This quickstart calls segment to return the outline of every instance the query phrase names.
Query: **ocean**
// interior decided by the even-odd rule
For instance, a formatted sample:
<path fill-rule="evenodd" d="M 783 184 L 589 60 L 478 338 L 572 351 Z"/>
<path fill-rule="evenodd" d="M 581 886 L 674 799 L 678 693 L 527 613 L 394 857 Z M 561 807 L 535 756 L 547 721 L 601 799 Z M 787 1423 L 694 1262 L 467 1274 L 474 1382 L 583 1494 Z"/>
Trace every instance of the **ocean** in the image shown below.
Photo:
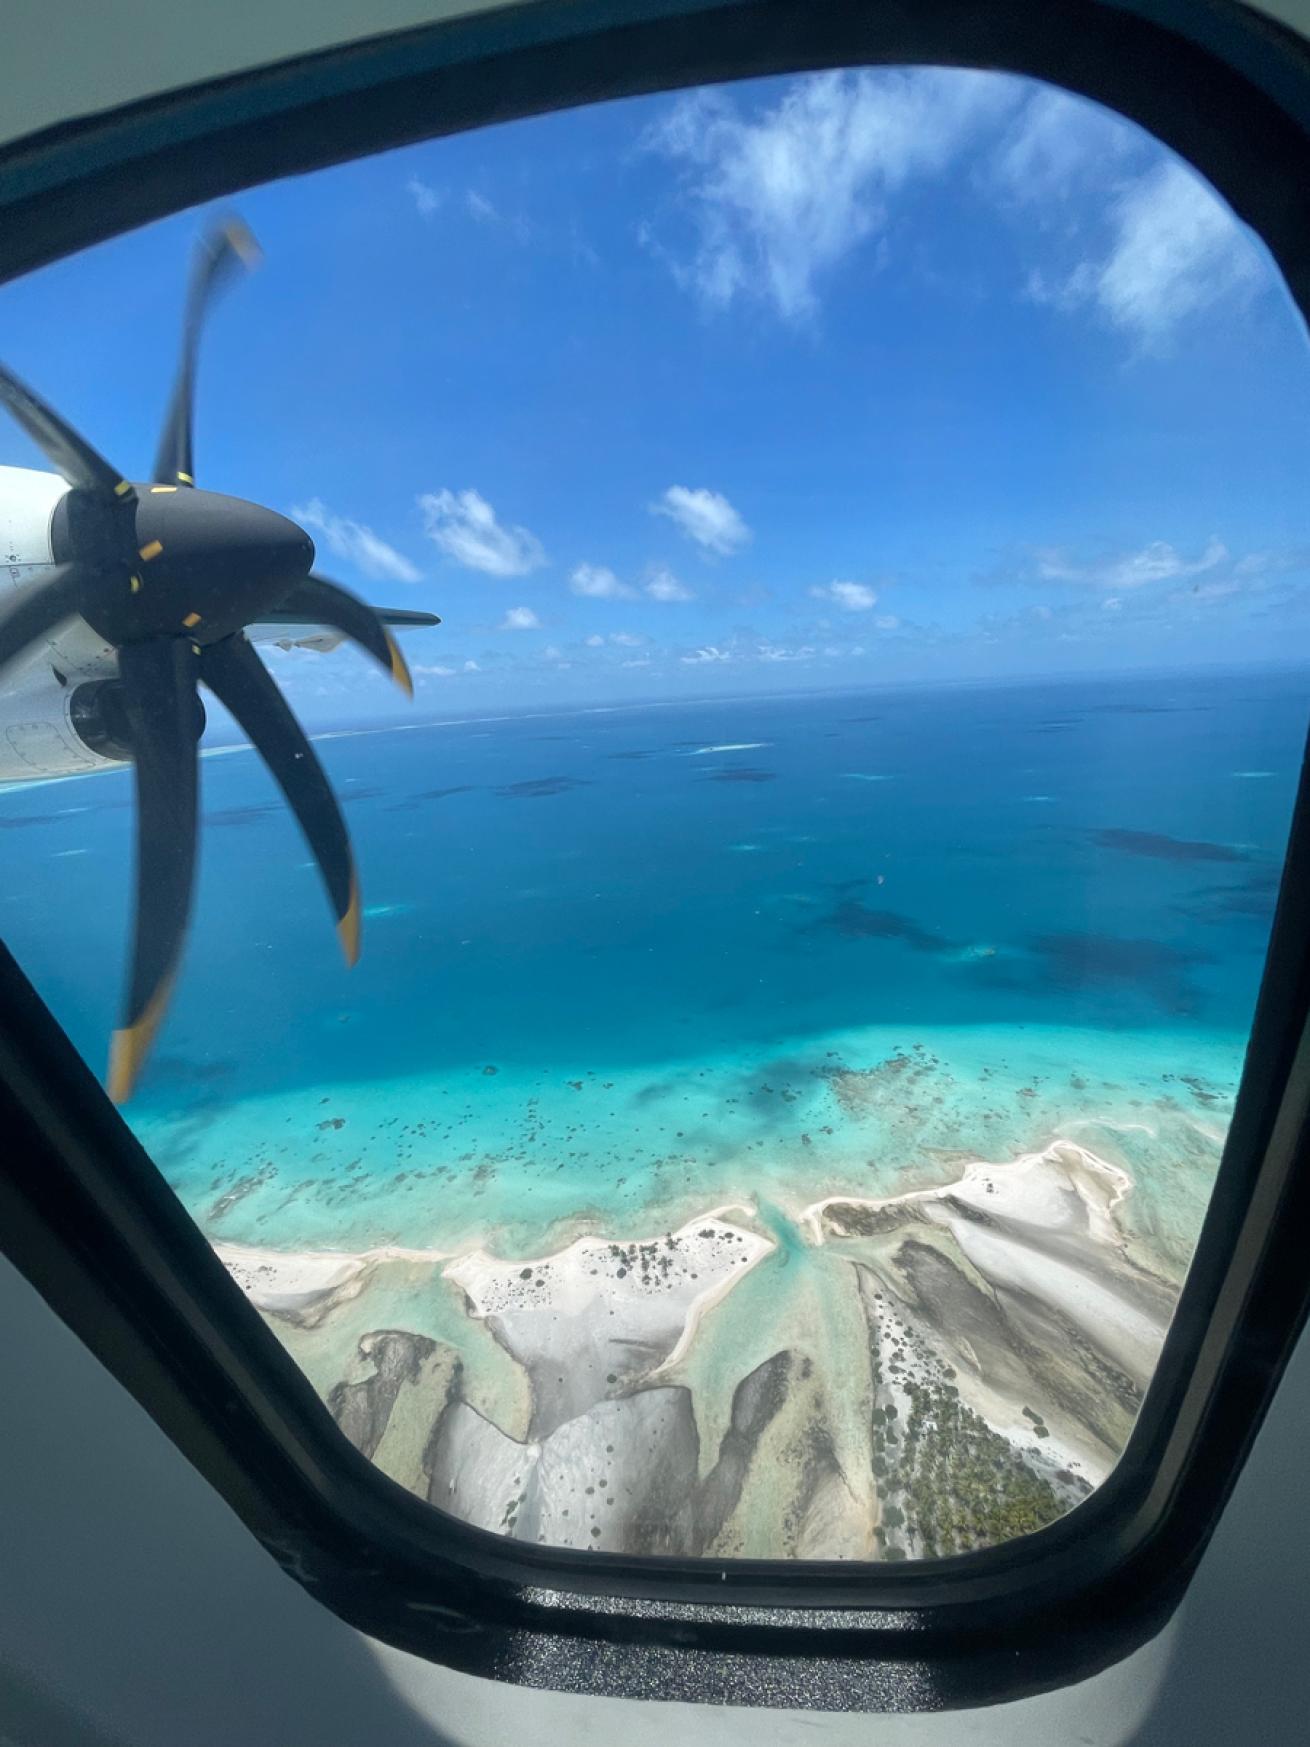
<path fill-rule="evenodd" d="M 204 759 L 202 871 L 185 967 L 152 1060 L 125 1117 L 356 1446 L 419 1496 L 495 1532 L 557 1545 L 635 1553 L 892 1560 L 967 1551 L 1036 1530 L 1081 1502 L 1119 1457 L 1153 1368 L 1221 1157 L 1261 972 L 1306 728 L 1304 676 L 1251 672 L 542 711 L 317 735 L 353 832 L 364 897 L 364 956 L 346 971 L 314 870 L 269 778 L 249 750 L 217 749 Z M 0 793 L 4 934 L 77 1045 L 99 1066 L 118 1009 L 130 898 L 132 783 L 119 772 Z"/>
<path fill-rule="evenodd" d="M 209 1236 L 279 1248 L 409 1245 L 535 1255 L 584 1230 L 631 1234 L 744 1194 L 786 1208 L 840 1191 L 887 1195 L 945 1179 L 963 1158 L 1007 1159 L 1074 1131 L 1132 1169 L 1140 1217 L 1181 1255 L 1194 1233 L 1243 1058 L 1305 735 L 1307 685 L 1299 674 L 1245 672 L 546 711 L 320 734 L 317 744 L 352 828 L 365 900 L 364 953 L 354 972 L 343 968 L 315 871 L 268 775 L 247 750 L 205 758 L 200 883 L 184 972 L 141 1090 L 124 1113 Z M 130 902 L 131 779 L 117 773 L 0 793 L 4 936 L 76 1043 L 99 1069 L 120 998 Z"/>

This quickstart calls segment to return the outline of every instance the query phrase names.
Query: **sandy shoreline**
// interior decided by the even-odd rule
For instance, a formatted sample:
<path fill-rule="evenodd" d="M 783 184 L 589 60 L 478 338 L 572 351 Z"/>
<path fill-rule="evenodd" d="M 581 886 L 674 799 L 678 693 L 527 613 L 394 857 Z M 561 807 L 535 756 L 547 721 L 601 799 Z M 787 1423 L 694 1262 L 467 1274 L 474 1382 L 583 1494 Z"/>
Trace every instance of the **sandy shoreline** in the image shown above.
<path fill-rule="evenodd" d="M 555 1254 L 529 1262 L 498 1260 L 479 1250 L 443 1270 L 464 1292 L 473 1317 L 488 1319 L 499 1342 L 523 1365 L 534 1385 L 533 1431 L 540 1436 L 605 1398 L 617 1383 L 652 1380 L 688 1348 L 707 1309 L 720 1302 L 776 1245 L 770 1240 L 726 1221 L 720 1209 L 670 1232 L 628 1241 L 583 1236 Z"/>
<path fill-rule="evenodd" d="M 1055 1519 L 1105 1478 L 1126 1438 L 1169 1322 L 1175 1286 L 1131 1253 L 1120 1216 L 1134 1189 L 1128 1171 L 1063 1138 L 1005 1163 L 962 1162 L 954 1180 L 888 1197 L 829 1195 L 790 1210 L 799 1245 L 786 1253 L 751 1199 L 728 1199 L 674 1229 L 629 1239 L 589 1233 L 534 1257 L 385 1246 L 357 1252 L 214 1245 L 233 1276 L 293 1351 L 353 1300 L 352 1325 L 368 1325 L 342 1378 L 324 1392 L 346 1434 L 404 1484 L 470 1522 L 548 1544 L 621 1550 L 815 1557 L 914 1558 L 990 1544 Z M 469 1356 L 406 1323 L 405 1303 L 454 1288 L 524 1381 L 530 1407 L 515 1437 L 469 1401 Z M 369 1324 L 365 1308 L 388 1280 L 384 1326 Z M 733 1351 L 742 1329 L 750 1331 L 750 1362 Z"/>
<path fill-rule="evenodd" d="M 436 1264 L 448 1258 L 451 1252 L 384 1246 L 360 1252 L 317 1250 L 284 1250 L 212 1240 L 211 1247 L 255 1307 L 270 1314 L 302 1317 L 322 1313 L 360 1293 L 372 1269 L 381 1262 L 406 1261 Z"/>
<path fill-rule="evenodd" d="M 1074 1142 L 1062 1141 L 999 1166 L 976 1161 L 953 1184 L 882 1198 L 828 1197 L 805 1208 L 801 1223 L 814 1243 L 846 1235 L 845 1209 L 875 1216 L 919 1213 L 950 1234 L 968 1261 L 996 1287 L 1038 1295 L 1080 1329 L 1144 1389 L 1154 1366 L 1164 1331 L 1157 1320 L 1116 1287 L 1124 1256 L 1113 1213 L 1133 1188 L 1127 1173 Z"/>
<path fill-rule="evenodd" d="M 678 1057 L 616 1065 L 584 1060 L 551 1070 L 504 1059 L 384 1082 L 332 1082 L 230 1102 L 220 1081 L 178 1086 L 176 1100 L 137 1112 L 133 1123 L 179 1195 L 211 1237 L 239 1244 L 361 1253 L 391 1245 L 461 1252 L 479 1246 L 524 1257 L 560 1247 L 582 1231 L 627 1235 L 680 1224 L 734 1192 L 794 1214 L 822 1195 L 878 1196 L 938 1185 L 974 1158 L 1012 1159 L 1063 1134 L 1127 1169 L 1137 1184 L 1128 1218 L 1153 1251 L 1168 1245 L 1177 1270 L 1190 1252 L 1220 1148 L 1215 1137 L 1231 1103 L 1233 1047 L 1223 1040 L 1092 1033 L 1076 1028 L 923 1028 L 912 1036 L 882 1025 L 785 1039 L 752 1055 Z M 1180 1059 L 1195 1071 L 1181 1080 Z"/>
<path fill-rule="evenodd" d="M 1108 1216 L 1132 1192 L 1132 1180 L 1124 1169 L 1102 1159 L 1080 1143 L 1060 1138 L 1047 1147 L 998 1164 L 978 1160 L 965 1165 L 959 1179 L 937 1186 L 884 1197 L 859 1197 L 836 1193 L 809 1204 L 801 1211 L 800 1222 L 816 1243 L 824 1242 L 823 1216 L 827 1208 L 840 1204 L 879 1208 L 955 1200 L 986 1208 L 983 1196 L 995 1195 L 999 1186 L 1010 1203 L 1003 1209 L 1040 1226 L 1053 1222 L 1048 1186 L 1040 1180 L 1040 1169 L 1056 1151 L 1075 1156 L 1091 1177 L 1105 1182 L 1104 1213 Z M 1097 1210 L 1097 1196 L 1087 1200 L 1088 1207 Z"/>
<path fill-rule="evenodd" d="M 544 1268 L 547 1264 L 567 1274 L 572 1253 L 574 1270 L 585 1267 L 585 1245 L 649 1243 L 652 1239 L 582 1238 L 556 1251 L 533 1257 L 497 1258 L 480 1248 L 465 1251 L 385 1245 L 362 1250 L 285 1249 L 211 1240 L 211 1247 L 254 1306 L 272 1312 L 307 1308 L 327 1298 L 339 1300 L 374 1264 L 396 1261 L 436 1265 L 456 1261 L 468 1274 L 471 1298 L 475 1295 L 475 1282 L 483 1275 L 492 1280 L 500 1269 Z M 689 1223 L 720 1221 L 733 1212 L 753 1216 L 752 1204 L 731 1200 L 708 1210 Z M 697 1319 L 722 1289 L 707 1290 L 695 1307 Z"/>
<path fill-rule="evenodd" d="M 1131 1248 L 1115 1216 L 1134 1189 L 1129 1174 L 1075 1142 L 1062 1140 L 1005 1164 L 974 1163 L 954 1183 L 890 1198 L 828 1197 L 805 1210 L 810 1241 L 853 1249 L 889 1291 L 918 1312 L 939 1361 L 958 1382 L 959 1395 L 988 1425 L 1022 1447 L 1039 1430 L 1044 1461 L 1055 1455 L 1062 1470 L 1094 1486 L 1107 1477 L 1156 1365 L 1177 1289 L 1165 1270 L 1148 1268 Z"/>

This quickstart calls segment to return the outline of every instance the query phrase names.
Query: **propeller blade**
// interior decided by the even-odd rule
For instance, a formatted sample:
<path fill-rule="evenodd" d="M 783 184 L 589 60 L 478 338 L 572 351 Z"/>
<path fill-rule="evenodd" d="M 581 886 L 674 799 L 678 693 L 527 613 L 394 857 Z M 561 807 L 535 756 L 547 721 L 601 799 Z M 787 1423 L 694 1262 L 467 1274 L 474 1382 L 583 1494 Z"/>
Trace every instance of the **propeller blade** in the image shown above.
<path fill-rule="evenodd" d="M 335 796 L 310 742 L 266 667 L 243 633 L 203 647 L 199 659 L 200 676 L 244 730 L 278 782 L 318 864 L 337 922 L 338 933 L 348 965 L 357 962 L 360 944 L 360 896 L 348 831 Z"/>
<path fill-rule="evenodd" d="M 56 568 L 52 573 L 24 585 L 0 599 L 0 672 L 31 645 L 49 635 L 56 627 L 79 611 L 81 570 L 77 564 L 67 564 Z"/>
<path fill-rule="evenodd" d="M 321 625 L 338 630 L 362 647 L 412 699 L 413 683 L 408 666 L 398 644 L 373 608 L 346 590 L 316 575 L 312 575 L 294 586 L 277 604 L 277 614 L 287 622 Z"/>
<path fill-rule="evenodd" d="M 123 700 L 130 731 L 136 783 L 136 915 L 125 1023 L 113 1035 L 108 1080 L 109 1095 L 120 1104 L 130 1095 L 166 1009 L 176 974 L 191 904 L 196 846 L 198 777 L 196 667 L 192 644 L 183 638 L 158 638 L 122 646 L 118 653 Z"/>
<path fill-rule="evenodd" d="M 135 503 L 136 493 L 130 483 L 39 397 L 4 367 L 0 365 L 0 402 L 40 448 L 55 469 L 70 485 L 124 504 Z"/>
<path fill-rule="evenodd" d="M 409 629 L 430 628 L 441 624 L 440 616 L 430 612 L 406 609 L 375 607 L 373 611 L 384 627 L 395 627 Z M 274 609 L 261 611 L 257 623 L 262 626 L 295 625 L 299 626 L 308 623 L 304 618 L 280 605 Z"/>
<path fill-rule="evenodd" d="M 160 437 L 152 478 L 159 484 L 194 486 L 193 439 L 193 408 L 199 337 L 211 302 L 241 267 L 253 267 L 261 257 L 258 246 L 245 224 L 231 216 L 202 240 L 197 249 L 186 305 L 178 373 Z"/>

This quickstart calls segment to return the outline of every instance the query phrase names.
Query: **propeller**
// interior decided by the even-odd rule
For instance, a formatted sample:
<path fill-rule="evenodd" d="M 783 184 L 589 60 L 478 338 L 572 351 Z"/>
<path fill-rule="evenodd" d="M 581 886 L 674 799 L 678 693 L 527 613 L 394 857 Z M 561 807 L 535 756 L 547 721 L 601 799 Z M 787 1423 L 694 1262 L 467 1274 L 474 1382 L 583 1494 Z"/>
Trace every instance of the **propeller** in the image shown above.
<path fill-rule="evenodd" d="M 260 249 L 246 226 L 234 216 L 203 238 L 197 248 L 185 308 L 178 372 L 172 397 L 162 429 L 153 472 L 155 482 L 195 487 L 192 439 L 193 405 L 199 340 L 206 314 L 214 298 L 244 268 L 254 267 L 260 259 Z"/>
<path fill-rule="evenodd" d="M 117 653 L 116 714 L 134 764 L 136 795 L 135 921 L 125 1008 L 111 1045 L 108 1088 L 117 1103 L 130 1096 L 166 1010 L 182 953 L 192 902 L 197 833 L 198 747 L 205 714 L 196 688 L 202 683 L 229 709 L 277 780 L 320 869 L 348 964 L 359 956 L 360 892 L 348 832 L 321 763 L 281 693 L 244 633 L 245 626 L 273 621 L 323 624 L 355 642 L 412 697 L 412 682 L 402 653 L 376 610 L 313 571 L 314 545 L 298 524 L 260 505 L 194 488 L 193 411 L 199 336 L 215 297 L 259 252 L 246 226 L 230 218 L 204 238 L 197 252 L 185 309 L 179 367 L 149 485 L 129 482 L 31 390 L 0 365 L 0 401 L 71 487 L 56 506 L 50 529 L 54 568 L 0 600 L 0 670 L 79 614 Z M 437 624 L 435 614 L 393 614 L 398 623 Z"/>

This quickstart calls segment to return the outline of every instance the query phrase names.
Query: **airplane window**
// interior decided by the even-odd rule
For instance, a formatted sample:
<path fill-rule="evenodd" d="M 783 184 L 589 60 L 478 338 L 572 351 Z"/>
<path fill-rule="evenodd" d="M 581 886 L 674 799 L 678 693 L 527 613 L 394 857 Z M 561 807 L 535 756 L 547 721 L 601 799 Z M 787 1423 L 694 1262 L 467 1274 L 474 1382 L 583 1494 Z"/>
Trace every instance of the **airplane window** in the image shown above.
<path fill-rule="evenodd" d="M 1298 647 L 1310 604 L 1304 332 L 1262 247 L 1202 180 L 1145 133 L 1092 104 L 1008 75 L 897 68 L 765 80 L 562 112 L 384 155 L 255 190 L 234 217 L 188 212 L 0 289 L 0 356 L 41 401 L 8 383 L 0 432 L 0 828 L 2 933 L 86 1058 L 101 1069 L 159 1169 L 356 1448 L 435 1509 L 532 1546 L 646 1555 L 893 1562 L 976 1552 L 1043 1529 L 1082 1503 L 1113 1471 L 1150 1383 L 1221 1160 L 1267 944 L 1308 718 Z M 203 332 L 161 434 L 195 239 L 203 238 L 188 308 Z M 187 911 L 196 807 L 198 887 Z"/>

